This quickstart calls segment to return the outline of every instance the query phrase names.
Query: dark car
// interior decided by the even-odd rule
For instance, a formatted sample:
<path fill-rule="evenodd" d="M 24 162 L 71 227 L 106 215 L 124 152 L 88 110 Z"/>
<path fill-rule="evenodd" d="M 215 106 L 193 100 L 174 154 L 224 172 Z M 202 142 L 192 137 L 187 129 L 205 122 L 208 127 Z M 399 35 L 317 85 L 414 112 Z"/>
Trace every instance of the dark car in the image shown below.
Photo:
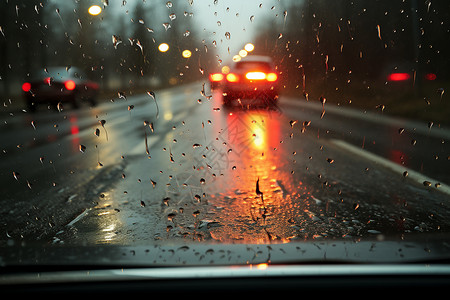
<path fill-rule="evenodd" d="M 223 100 L 225 105 L 232 105 L 234 100 L 249 99 L 261 100 L 265 104 L 275 104 L 278 97 L 279 90 L 278 85 L 278 77 L 271 58 L 266 56 L 248 56 L 239 61 L 235 62 L 230 71 L 225 77 L 222 84 L 223 94 Z"/>
<path fill-rule="evenodd" d="M 91 105 L 95 105 L 97 96 L 99 91 L 99 86 L 96 82 L 89 80 L 81 70 L 75 67 L 66 68 L 65 67 L 46 68 L 34 76 L 30 77 L 30 80 L 22 84 L 22 88 L 28 109 L 34 112 L 40 104 L 48 104 L 71 103 L 74 108 L 78 108 L 82 101 L 88 101 Z"/>

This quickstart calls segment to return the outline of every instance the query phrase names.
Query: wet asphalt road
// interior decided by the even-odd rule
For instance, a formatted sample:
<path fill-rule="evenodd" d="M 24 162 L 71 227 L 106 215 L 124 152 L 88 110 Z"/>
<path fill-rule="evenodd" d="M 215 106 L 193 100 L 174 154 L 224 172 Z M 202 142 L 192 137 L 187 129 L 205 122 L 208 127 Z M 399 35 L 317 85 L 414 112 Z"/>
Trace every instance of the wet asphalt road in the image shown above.
<path fill-rule="evenodd" d="M 35 115 L 20 111 L 2 115 L 2 153 L 0 183 L 2 187 L 0 237 L 1 244 L 14 240 L 42 240 L 49 243 L 80 244 L 86 245 L 107 244 L 133 245 L 172 240 L 261 243 L 317 239 L 369 239 L 400 238 L 410 235 L 449 232 L 449 199 L 449 130 L 388 118 L 377 112 L 359 112 L 294 98 L 281 97 L 278 107 L 245 109 L 239 104 L 233 108 L 222 107 L 220 91 L 202 93 L 202 83 L 156 92 L 156 102 L 147 94 L 112 99 L 93 108 L 54 110 L 40 109 Z"/>

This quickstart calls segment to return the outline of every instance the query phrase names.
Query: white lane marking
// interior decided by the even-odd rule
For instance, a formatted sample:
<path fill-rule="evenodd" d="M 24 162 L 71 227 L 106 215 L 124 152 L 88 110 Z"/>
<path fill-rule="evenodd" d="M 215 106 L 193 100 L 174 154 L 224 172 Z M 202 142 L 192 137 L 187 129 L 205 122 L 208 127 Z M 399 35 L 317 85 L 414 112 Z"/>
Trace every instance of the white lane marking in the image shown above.
<path fill-rule="evenodd" d="M 403 173 L 406 171 L 408 174 L 407 178 L 416 182 L 422 185 L 425 181 L 430 182 L 433 187 L 436 183 L 440 182 L 436 180 L 411 169 L 401 166 L 384 158 L 341 140 L 330 140 L 333 144 L 351 152 L 354 154 L 361 156 L 393 171 L 403 177 Z M 440 187 L 434 189 L 446 194 L 450 195 L 450 187 L 444 183 L 440 183 Z"/>

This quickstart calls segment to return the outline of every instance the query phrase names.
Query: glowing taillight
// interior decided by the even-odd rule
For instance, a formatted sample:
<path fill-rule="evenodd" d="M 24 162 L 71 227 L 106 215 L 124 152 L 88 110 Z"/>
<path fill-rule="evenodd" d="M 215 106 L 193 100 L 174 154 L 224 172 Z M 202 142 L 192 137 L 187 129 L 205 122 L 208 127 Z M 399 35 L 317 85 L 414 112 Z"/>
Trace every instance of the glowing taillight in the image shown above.
<path fill-rule="evenodd" d="M 22 89 L 24 92 L 29 92 L 31 89 L 31 84 L 27 82 L 25 82 L 24 84 L 23 82 Z"/>
<path fill-rule="evenodd" d="M 245 77 L 250 80 L 262 80 L 266 79 L 266 74 L 263 72 L 250 72 L 246 73 Z"/>
<path fill-rule="evenodd" d="M 410 75 L 407 73 L 393 73 L 389 75 L 388 78 L 389 81 L 404 81 L 410 79 Z"/>
<path fill-rule="evenodd" d="M 276 73 L 268 73 L 266 77 L 267 81 L 273 82 L 277 80 L 277 78 L 278 78 Z"/>
<path fill-rule="evenodd" d="M 425 74 L 425 79 L 431 81 L 435 80 L 437 78 L 436 74 L 432 73 L 429 73 Z"/>
<path fill-rule="evenodd" d="M 214 82 L 217 82 L 222 80 L 223 78 L 223 74 L 219 73 L 213 73 L 215 74 L 210 74 L 210 80 Z"/>
<path fill-rule="evenodd" d="M 75 82 L 73 80 L 69 80 L 64 83 L 66 89 L 69 90 L 74 90 L 76 86 Z"/>
<path fill-rule="evenodd" d="M 236 74 L 230 73 L 228 74 L 227 74 L 226 78 L 228 82 L 238 82 L 239 80 L 239 78 Z"/>

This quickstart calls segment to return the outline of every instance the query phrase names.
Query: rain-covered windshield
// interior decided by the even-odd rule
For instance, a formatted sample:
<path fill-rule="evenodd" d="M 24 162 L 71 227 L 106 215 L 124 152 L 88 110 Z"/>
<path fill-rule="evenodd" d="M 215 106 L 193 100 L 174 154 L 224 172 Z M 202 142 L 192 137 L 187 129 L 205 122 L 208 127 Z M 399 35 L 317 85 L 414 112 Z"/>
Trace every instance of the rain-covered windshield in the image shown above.
<path fill-rule="evenodd" d="M 48 248 L 173 245 L 289 244 L 301 248 L 302 243 L 343 242 L 352 244 L 357 254 L 359 242 L 397 242 L 436 238 L 440 242 L 448 241 L 450 218 L 450 133 L 449 129 L 450 29 L 450 8 L 447 1 L 412 0 L 398 1 L 301 1 L 277 0 L 243 1 L 226 0 L 134 1 L 31 1 L 9 0 L 0 3 L 0 131 L 1 149 L 0 172 L 0 246 L 6 251 L 18 247 L 36 253 Z M 428 245 L 419 248 L 425 257 L 430 253 Z"/>

